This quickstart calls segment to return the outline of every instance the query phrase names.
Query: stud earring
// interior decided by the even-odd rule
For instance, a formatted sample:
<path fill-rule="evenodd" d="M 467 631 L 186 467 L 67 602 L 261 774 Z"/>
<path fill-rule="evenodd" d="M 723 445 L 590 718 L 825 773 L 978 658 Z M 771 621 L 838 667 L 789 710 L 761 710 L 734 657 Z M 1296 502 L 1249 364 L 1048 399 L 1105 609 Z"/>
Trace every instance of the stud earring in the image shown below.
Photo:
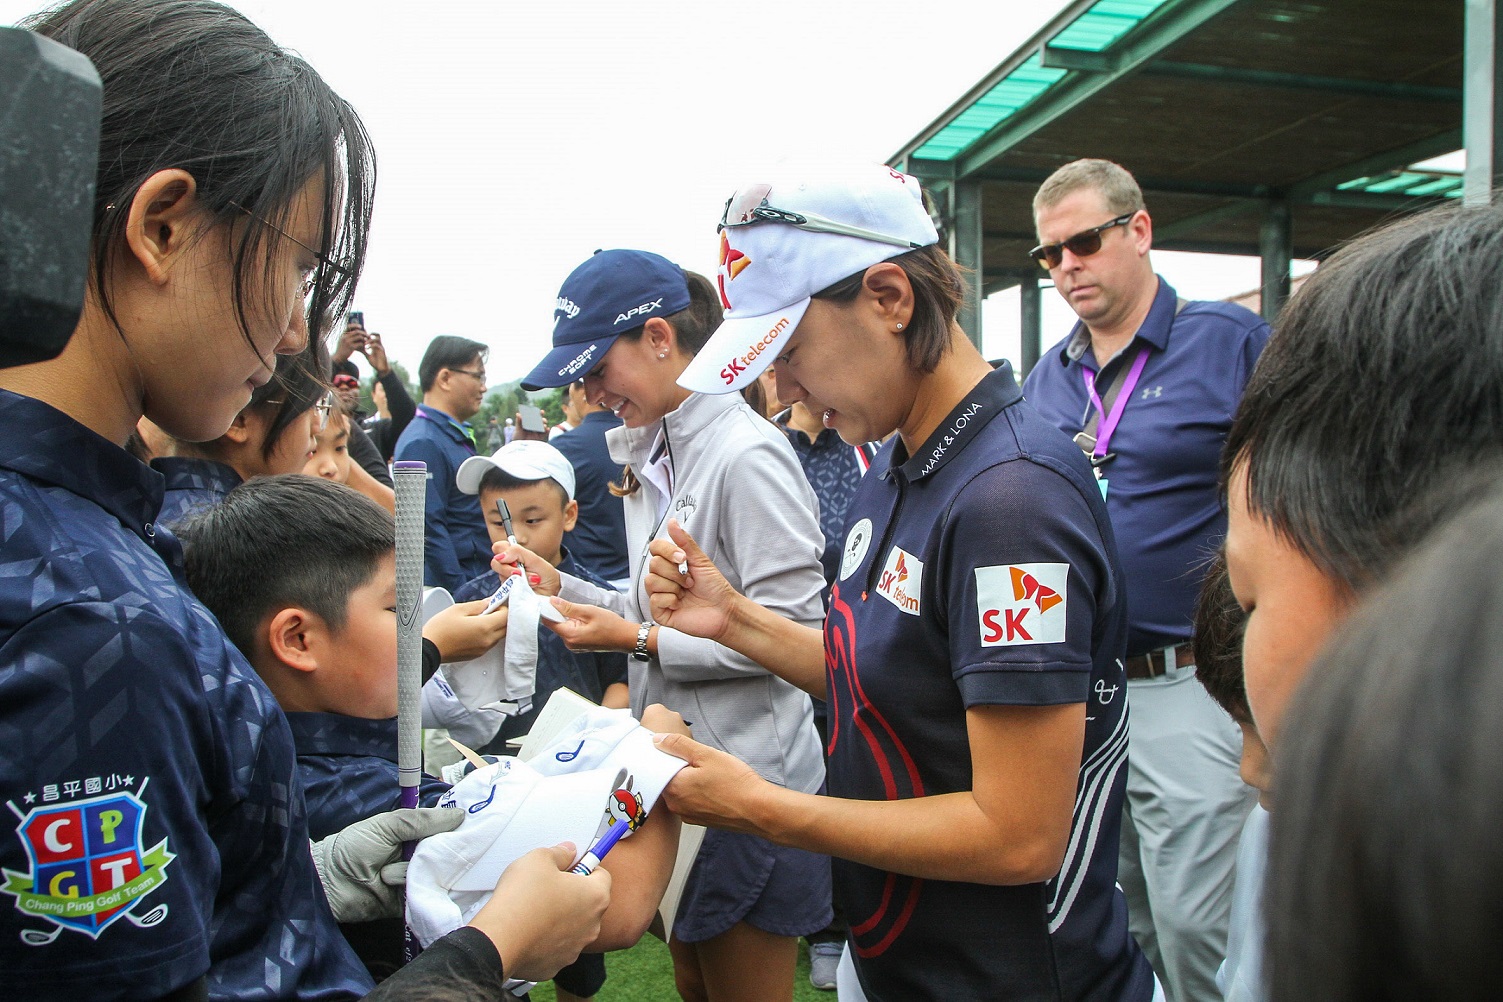
<path fill-rule="evenodd" d="M 902 330 L 904 325 L 901 323 L 897 323 L 896 326 L 896 330 L 900 331 Z"/>
<path fill-rule="evenodd" d="M 662 359 L 666 359 L 666 352 L 663 352 L 659 354 L 659 358 Z"/>

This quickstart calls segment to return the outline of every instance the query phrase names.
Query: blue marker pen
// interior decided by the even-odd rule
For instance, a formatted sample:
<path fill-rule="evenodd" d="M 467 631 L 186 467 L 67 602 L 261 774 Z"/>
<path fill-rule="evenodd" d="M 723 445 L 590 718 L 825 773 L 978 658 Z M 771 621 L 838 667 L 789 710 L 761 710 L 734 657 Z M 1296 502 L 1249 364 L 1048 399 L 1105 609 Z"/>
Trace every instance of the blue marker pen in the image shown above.
<path fill-rule="evenodd" d="M 585 854 L 580 861 L 572 868 L 571 872 L 587 876 L 595 870 L 607 854 L 614 846 L 631 828 L 626 820 L 617 820 Z"/>

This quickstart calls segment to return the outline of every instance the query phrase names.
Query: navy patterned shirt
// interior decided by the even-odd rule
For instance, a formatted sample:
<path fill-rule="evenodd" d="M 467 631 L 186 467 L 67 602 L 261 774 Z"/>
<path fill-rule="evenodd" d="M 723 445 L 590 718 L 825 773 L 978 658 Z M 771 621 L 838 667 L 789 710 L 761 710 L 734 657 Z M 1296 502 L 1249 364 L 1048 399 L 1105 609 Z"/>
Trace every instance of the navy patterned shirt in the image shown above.
<path fill-rule="evenodd" d="M 570 652 L 558 634 L 539 623 L 538 659 L 533 707 L 528 713 L 507 718 L 496 736 L 479 751 L 504 755 L 507 740 L 527 733 L 550 695 L 560 687 L 565 687 L 599 704 L 608 685 L 627 682 L 626 654 L 616 652 Z M 457 604 L 487 598 L 499 587 L 500 580 L 495 571 L 488 571 L 467 583 L 453 595 Z M 565 549 L 556 569 L 604 588 L 610 587 L 605 581 L 582 566 Z"/>
<path fill-rule="evenodd" d="M 311 838 L 321 839 L 366 818 L 401 807 L 397 758 L 397 718 L 366 719 L 333 713 L 296 712 L 287 715 L 297 753 L 298 771 L 303 783 Z M 450 788 L 447 783 L 423 775 L 420 786 L 420 806 L 435 806 L 439 797 Z"/>
<path fill-rule="evenodd" d="M 0 794 L 11 820 L 0 832 L 0 968 L 31 999 L 155 999 L 206 976 L 211 997 L 329 1000 L 360 997 L 372 983 L 337 931 L 308 851 L 306 821 L 290 731 L 271 694 L 182 581 L 180 546 L 170 532 L 155 525 L 162 498 L 162 476 L 44 402 L 0 390 L 0 678 Z"/>
<path fill-rule="evenodd" d="M 187 517 L 201 509 L 219 503 L 235 487 L 242 483 L 242 479 L 232 467 L 212 460 L 183 457 L 162 457 L 152 460 L 150 466 L 164 477 L 164 493 L 162 505 L 157 517 L 158 523 L 176 531 Z"/>

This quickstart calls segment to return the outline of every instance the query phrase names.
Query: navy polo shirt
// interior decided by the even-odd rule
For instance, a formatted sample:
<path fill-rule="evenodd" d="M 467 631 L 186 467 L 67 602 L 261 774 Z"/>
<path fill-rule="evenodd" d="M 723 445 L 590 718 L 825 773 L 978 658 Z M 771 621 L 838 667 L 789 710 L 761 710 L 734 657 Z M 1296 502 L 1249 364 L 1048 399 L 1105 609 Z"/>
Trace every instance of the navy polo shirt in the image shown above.
<path fill-rule="evenodd" d="M 451 593 L 488 568 L 493 554 L 477 496 L 462 493 L 456 485 L 456 473 L 464 460 L 477 453 L 471 440 L 453 418 L 430 405 L 417 405 L 417 414 L 396 442 L 394 461 L 425 461 L 428 475 L 425 508 L 424 584 L 448 589 Z"/>
<path fill-rule="evenodd" d="M 627 684 L 627 655 L 617 652 L 571 652 L 558 635 L 541 623 L 538 627 L 538 657 L 532 710 L 506 718 L 496 736 L 479 750 L 485 753 L 508 754 L 507 740 L 527 734 L 550 695 L 560 687 L 565 687 L 597 703 L 601 701 L 607 687 L 616 683 Z M 500 585 L 499 575 L 494 571 L 488 571 L 465 585 L 454 594 L 455 602 L 466 602 L 489 598 Z M 582 566 L 566 549 L 556 569 L 604 588 L 610 587 L 605 581 Z"/>
<path fill-rule="evenodd" d="M 182 580 L 180 547 L 170 532 L 153 524 L 162 503 L 162 476 L 44 402 L 0 390 L 0 505 L 5 527 L 0 593 L 0 797 L 9 806 L 0 838 L 0 967 L 31 999 L 157 998 L 207 975 L 210 996 L 250 999 L 343 999 L 364 995 L 372 983 L 337 931 L 308 851 L 306 821 L 290 731 L 272 696 Z"/>
<path fill-rule="evenodd" d="M 1108 485 L 1107 502 L 1127 582 L 1129 627 L 1128 653 L 1135 655 L 1188 640 L 1203 567 L 1226 533 L 1218 483 L 1219 456 L 1246 382 L 1270 335 L 1268 324 L 1249 310 L 1231 303 L 1191 301 L 1176 315 L 1177 295 L 1161 278 L 1155 300 L 1136 337 L 1098 373 L 1097 390 L 1103 394 L 1122 366 L 1131 364 L 1139 346 L 1146 346 L 1150 354 L 1108 446 L 1114 457 L 1101 468 Z M 1055 426 L 1071 437 L 1084 428 L 1092 409 L 1082 372 L 1098 370 L 1085 325 L 1077 323 L 1070 336 L 1044 354 L 1023 385 L 1029 402 Z"/>
<path fill-rule="evenodd" d="M 1122 585 L 1110 525 L 1093 476 L 1080 450 L 1026 405 L 1006 363 L 977 385 L 910 459 L 897 437 L 881 450 L 853 499 L 825 633 L 830 708 L 829 793 L 847 799 L 892 800 L 971 790 L 973 781 L 965 713 L 969 706 L 1089 704 L 1071 837 L 1063 869 L 1047 883 L 1008 887 L 919 879 L 834 859 L 836 893 L 850 924 L 853 955 L 866 995 L 874 1002 L 1013 998 L 1147 1002 L 1154 986 L 1150 969 L 1128 933 L 1124 900 L 1115 885 L 1127 746 Z"/>
<path fill-rule="evenodd" d="M 203 508 L 218 504 L 228 493 L 243 481 L 238 473 L 230 466 L 212 460 L 184 457 L 163 457 L 152 460 L 150 466 L 164 477 L 164 494 L 162 506 L 155 521 L 176 531 L 187 517 Z"/>
<path fill-rule="evenodd" d="M 565 537 L 577 562 L 607 580 L 623 580 L 629 575 L 623 499 L 610 493 L 608 484 L 621 478 L 622 468 L 611 460 L 605 436 L 606 432 L 621 425 L 620 419 L 608 411 L 600 410 L 586 415 L 580 425 L 552 439 L 550 443 L 570 461 L 576 476 L 575 498 L 579 506 L 577 523 Z"/>
<path fill-rule="evenodd" d="M 398 735 L 396 718 L 366 719 L 334 713 L 297 712 L 286 714 L 296 748 L 298 773 L 303 785 L 311 837 L 319 840 L 362 820 L 401 807 L 397 759 Z M 433 807 L 449 785 L 425 775 L 420 781 L 420 805 Z"/>

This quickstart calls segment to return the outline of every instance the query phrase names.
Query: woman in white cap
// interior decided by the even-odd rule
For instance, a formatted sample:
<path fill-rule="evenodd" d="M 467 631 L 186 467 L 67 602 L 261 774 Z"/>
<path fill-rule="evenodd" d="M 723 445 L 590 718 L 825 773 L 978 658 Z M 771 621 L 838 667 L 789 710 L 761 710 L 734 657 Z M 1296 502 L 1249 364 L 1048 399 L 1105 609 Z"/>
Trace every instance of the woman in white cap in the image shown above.
<path fill-rule="evenodd" d="M 700 553 L 691 523 L 654 544 L 647 585 L 658 622 L 723 643 L 829 703 L 829 797 L 813 797 L 767 784 L 729 755 L 679 736 L 664 736 L 660 746 L 690 761 L 664 794 L 684 819 L 830 854 L 850 934 L 838 977 L 841 998 L 882 1001 L 1033 999 L 1147 1002 L 1155 993 L 1154 975 L 1127 932 L 1125 903 L 1115 883 L 1127 726 L 1121 661 L 1126 636 L 1121 574 L 1100 491 L 1080 449 L 1025 405 L 1009 365 L 993 371 L 954 321 L 965 285 L 938 243 L 915 178 L 877 166 L 820 178 L 808 176 L 743 188 L 729 202 L 722 223 L 720 286 L 727 320 L 680 380 L 703 393 L 734 391 L 774 364 L 780 400 L 803 401 L 852 444 L 893 434 L 855 494 L 823 635 L 745 597 Z"/>
<path fill-rule="evenodd" d="M 583 375 L 587 398 L 620 416 L 625 426 L 606 432 L 612 458 L 625 468 L 616 492 L 624 495 L 631 586 L 624 595 L 563 574 L 523 549 L 498 546 L 503 562 L 519 559 L 543 581 L 537 590 L 569 600 L 558 604 L 569 620 L 555 628 L 573 649 L 629 652 L 629 690 L 634 715 L 655 702 L 682 713 L 702 740 L 749 763 L 762 781 L 808 795 L 820 791 L 825 772 L 808 696 L 731 649 L 653 624 L 641 584 L 647 547 L 671 517 L 694 528 L 723 573 L 759 602 L 812 630 L 822 618 L 820 553 L 823 545 L 813 495 L 786 437 L 738 396 L 694 394 L 676 382 L 720 322 L 720 303 L 712 283 L 652 253 L 609 249 L 592 256 L 567 278 L 557 299 L 552 351 L 522 383 L 527 388 L 563 386 Z M 763 1002 L 791 998 L 799 936 L 823 929 L 831 919 L 829 859 L 747 834 L 716 831 L 707 834 L 683 891 L 670 939 L 679 991 L 686 1000 Z"/>

